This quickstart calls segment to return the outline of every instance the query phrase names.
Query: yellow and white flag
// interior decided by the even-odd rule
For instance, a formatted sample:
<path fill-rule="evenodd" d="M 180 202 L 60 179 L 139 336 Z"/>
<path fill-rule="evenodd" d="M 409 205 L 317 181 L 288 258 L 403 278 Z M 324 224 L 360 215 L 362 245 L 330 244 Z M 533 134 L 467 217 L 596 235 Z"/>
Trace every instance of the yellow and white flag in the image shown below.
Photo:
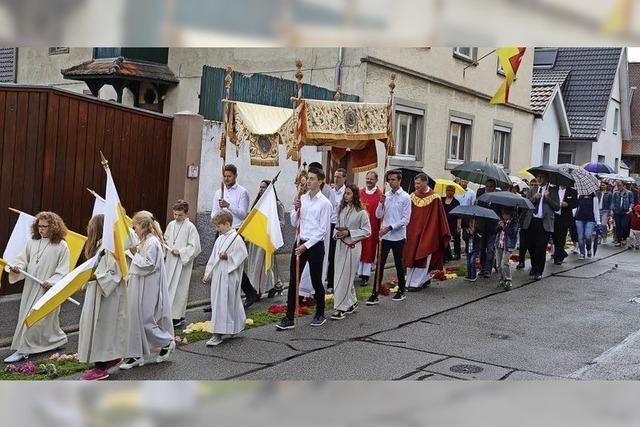
<path fill-rule="evenodd" d="M 127 224 L 127 219 L 120 201 L 112 176 L 110 168 L 106 168 L 107 178 L 105 203 L 103 237 L 102 240 L 103 247 L 112 253 L 117 261 L 124 278 L 128 273 L 128 267 L 125 252 L 125 246 L 129 232 L 129 228 Z"/>
<path fill-rule="evenodd" d="M 53 311 L 75 293 L 81 289 L 84 284 L 88 282 L 91 277 L 99 259 L 99 255 L 95 255 L 59 280 L 35 303 L 25 320 L 26 325 L 29 328 Z"/>
<path fill-rule="evenodd" d="M 4 268 L 7 264 L 16 258 L 24 249 L 29 241 L 32 237 L 32 226 L 36 218 L 26 213 L 21 212 L 11 234 L 4 252 L 0 261 L 0 279 L 1 279 Z"/>
<path fill-rule="evenodd" d="M 95 199 L 94 205 L 91 217 L 93 218 L 95 216 L 100 214 L 104 215 L 104 214 L 106 210 L 106 200 L 100 196 L 98 194 L 94 193 Z"/>
<path fill-rule="evenodd" d="M 69 249 L 70 255 L 70 271 L 76 266 L 82 252 L 85 244 L 87 240 L 87 237 L 75 232 L 68 230 L 65 240 Z"/>
<path fill-rule="evenodd" d="M 283 241 L 278 214 L 276 197 L 273 184 L 270 184 L 246 218 L 237 232 L 247 240 L 259 247 L 265 250 L 265 271 L 268 271 L 271 267 L 272 256 L 279 247 L 283 246 Z"/>

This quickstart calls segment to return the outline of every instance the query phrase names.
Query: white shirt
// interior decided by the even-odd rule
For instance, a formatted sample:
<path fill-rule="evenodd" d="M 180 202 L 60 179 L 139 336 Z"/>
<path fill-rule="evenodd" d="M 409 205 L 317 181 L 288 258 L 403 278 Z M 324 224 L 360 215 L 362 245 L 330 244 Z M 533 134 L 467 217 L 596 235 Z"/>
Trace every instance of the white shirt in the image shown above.
<path fill-rule="evenodd" d="M 560 215 L 561 213 L 562 207 L 561 205 L 564 200 L 564 197 L 566 192 L 566 188 L 560 187 L 559 186 L 558 192 L 560 204 L 560 206 L 559 210 L 555 212 L 556 214 Z"/>
<path fill-rule="evenodd" d="M 301 196 L 300 225 L 300 239 L 305 241 L 304 246 L 308 249 L 317 243 L 323 241 L 330 229 L 330 220 L 333 207 L 330 201 L 319 191 L 312 199 L 308 193 Z M 297 220 L 298 218 L 297 212 L 294 207 L 290 214 L 291 223 L 295 228 L 298 224 Z"/>
<path fill-rule="evenodd" d="M 471 206 L 475 204 L 476 198 L 476 193 L 472 190 L 468 187 L 463 195 L 458 195 L 454 196 L 460 203 L 461 206 Z"/>
<path fill-rule="evenodd" d="M 376 218 L 383 218 L 382 227 L 391 226 L 393 229 L 382 237 L 383 240 L 394 241 L 398 241 L 406 238 L 406 227 L 409 222 L 411 214 L 411 197 L 400 187 L 396 192 L 388 191 L 385 196 L 386 196 L 384 211 L 384 219 L 382 215 L 382 204 L 379 203 L 376 210 Z"/>
<path fill-rule="evenodd" d="M 539 201 L 539 206 L 537 211 L 534 215 L 534 218 L 543 219 L 543 208 L 544 194 L 547 190 L 547 186 L 543 186 L 545 187 L 539 187 L 538 189 L 538 193 L 542 196 Z"/>
<path fill-rule="evenodd" d="M 338 190 L 336 190 L 334 186 L 331 190 L 334 195 L 335 202 L 334 203 L 334 207 L 331 218 L 331 224 L 336 224 L 337 220 L 338 211 L 346 189 L 346 185 L 344 185 Z"/>
<path fill-rule="evenodd" d="M 250 202 L 249 193 L 244 187 L 236 183 L 231 187 L 226 187 L 224 193 L 224 200 L 229 203 L 229 207 L 227 209 L 233 214 L 233 220 L 232 227 L 235 229 L 239 228 L 241 224 L 248 214 Z M 213 218 L 221 209 L 219 205 L 219 201 L 221 198 L 221 191 L 219 188 L 214 195 L 211 217 Z"/>

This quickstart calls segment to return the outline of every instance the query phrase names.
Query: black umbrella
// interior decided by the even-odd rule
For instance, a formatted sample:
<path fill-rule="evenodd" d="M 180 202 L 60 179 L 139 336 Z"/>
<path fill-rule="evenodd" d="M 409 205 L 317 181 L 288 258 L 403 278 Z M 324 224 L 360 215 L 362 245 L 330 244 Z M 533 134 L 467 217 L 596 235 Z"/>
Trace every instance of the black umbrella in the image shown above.
<path fill-rule="evenodd" d="M 479 197 L 478 201 L 489 204 L 493 204 L 508 207 L 528 209 L 534 210 L 534 207 L 530 200 L 520 195 L 505 191 L 495 191 L 493 192 L 486 192 Z"/>
<path fill-rule="evenodd" d="M 556 185 L 562 185 L 568 187 L 573 187 L 575 181 L 571 175 L 560 168 L 556 165 L 539 165 L 541 166 L 533 167 L 529 168 L 528 170 L 532 175 L 537 176 L 538 173 L 542 173 L 548 175 L 550 183 Z"/>
<path fill-rule="evenodd" d="M 497 165 L 483 161 L 470 161 L 462 164 L 453 169 L 451 173 L 455 176 L 463 179 L 472 182 L 482 185 L 486 184 L 487 180 L 494 179 L 499 187 L 506 186 L 511 187 L 512 183 L 504 169 Z"/>
<path fill-rule="evenodd" d="M 459 205 L 449 212 L 450 214 L 462 217 L 476 218 L 480 218 L 492 220 L 499 220 L 498 216 L 493 210 L 475 205 L 467 206 Z"/>

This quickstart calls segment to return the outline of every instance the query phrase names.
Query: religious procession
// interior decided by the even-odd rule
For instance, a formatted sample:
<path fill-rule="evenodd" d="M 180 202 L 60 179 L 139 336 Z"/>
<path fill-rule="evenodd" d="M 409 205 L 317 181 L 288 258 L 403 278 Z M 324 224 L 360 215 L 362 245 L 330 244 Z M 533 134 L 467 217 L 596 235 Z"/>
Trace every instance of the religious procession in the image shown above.
<path fill-rule="evenodd" d="M 74 225 L 84 220 L 83 229 L 70 230 L 57 208 L 32 214 L 10 206 L 11 215 L 17 216 L 0 262 L 9 286 L 22 283 L 23 288 L 5 370 L 10 375 L 38 374 L 53 379 L 68 361 L 68 373 L 87 381 L 104 380 L 118 372 L 117 379 L 135 378 L 144 366 L 164 365 L 189 353 L 183 347 L 203 340 L 207 355 L 223 358 L 244 356 L 236 343 L 263 325 L 278 335 L 254 339 L 296 346 L 296 339 L 333 340 L 335 333 L 323 333 L 331 323 L 337 328 L 357 328 L 360 312 L 403 313 L 413 297 L 421 303 L 417 319 L 424 321 L 435 294 L 444 301 L 462 291 L 503 293 L 526 285 L 514 285 L 517 270 L 527 270 L 526 286 L 556 273 L 564 263 L 589 263 L 602 248 L 640 251 L 640 193 L 637 182 L 604 162 L 549 164 L 546 158 L 516 172 L 505 169 L 506 147 L 497 145 L 490 160 L 457 159 L 444 173 L 424 167 L 400 167 L 395 159 L 406 155 L 413 115 L 397 113 L 397 73 L 388 72 L 386 102 L 343 101 L 340 89 L 322 99 L 305 97 L 302 60 L 296 63 L 295 96 L 290 97 L 291 108 L 234 100 L 234 70 L 225 69 L 220 132 L 212 142 L 217 169 L 205 186 L 215 188 L 205 223 L 193 220 L 197 202 L 189 182 L 173 192 L 167 224 L 163 227 L 156 206 L 145 209 L 145 197 L 131 198 L 125 175 L 113 176 L 126 156 L 97 148 L 92 160 L 81 165 L 99 187 L 86 189 L 93 208 L 88 219 L 71 214 Z M 505 105 L 526 48 L 499 48 L 496 53 L 505 76 L 490 104 Z M 235 163 L 246 155 L 252 167 L 270 168 L 272 179 L 262 179 L 255 190 L 239 184 L 252 173 Z M 449 152 L 464 155 L 466 118 L 462 115 L 451 123 Z M 66 306 L 81 309 L 76 342 L 61 326 Z M 193 323 L 192 293 L 205 291 L 207 306 Z M 280 154 L 296 166 L 294 180 L 283 179 Z M 308 158 L 308 148 L 324 152 L 323 162 Z M 198 178 L 198 165 L 187 164 L 188 179 Z M 456 278 L 462 279 L 446 289 L 439 283 Z M 135 200 L 136 211 L 129 211 L 123 200 Z M 306 330 L 318 330 L 310 337 L 294 335 Z M 267 301 L 274 301 L 267 310 L 257 310 Z M 506 134 L 503 125 L 496 125 L 495 133 Z"/>

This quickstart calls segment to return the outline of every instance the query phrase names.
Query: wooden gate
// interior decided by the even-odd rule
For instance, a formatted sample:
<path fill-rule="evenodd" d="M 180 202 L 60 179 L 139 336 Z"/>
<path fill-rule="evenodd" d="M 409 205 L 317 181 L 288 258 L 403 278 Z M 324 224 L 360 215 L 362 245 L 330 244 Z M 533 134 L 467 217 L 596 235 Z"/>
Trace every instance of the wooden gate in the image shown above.
<path fill-rule="evenodd" d="M 165 224 L 173 118 L 50 87 L 32 86 L 0 85 L 0 251 L 4 249 L 17 217 L 7 209 L 12 207 L 31 214 L 49 209 L 61 215 L 70 230 L 85 234 L 95 199 L 86 189 L 92 189 L 104 196 L 106 180 L 98 152 L 102 151 L 109 161 L 121 201 L 129 213 L 144 209 L 151 211 L 161 223 Z M 18 290 L 3 285 L 0 294 Z"/>

